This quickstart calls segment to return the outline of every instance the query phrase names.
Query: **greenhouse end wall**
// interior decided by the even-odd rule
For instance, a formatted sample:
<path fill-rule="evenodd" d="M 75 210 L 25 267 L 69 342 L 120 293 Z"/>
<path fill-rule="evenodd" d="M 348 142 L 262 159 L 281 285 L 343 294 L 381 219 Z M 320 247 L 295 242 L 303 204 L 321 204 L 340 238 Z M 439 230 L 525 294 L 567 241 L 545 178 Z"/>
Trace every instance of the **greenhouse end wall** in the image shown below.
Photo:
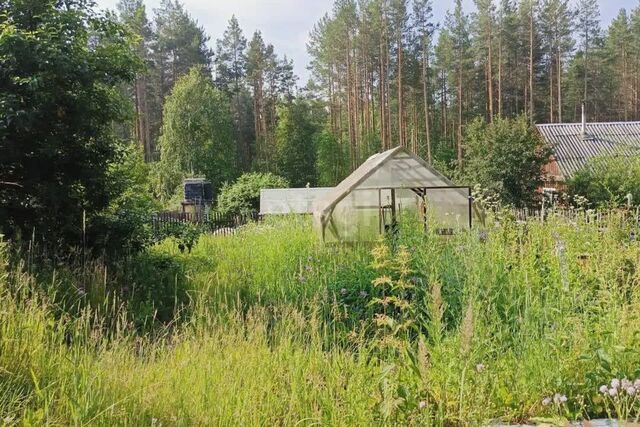
<path fill-rule="evenodd" d="M 324 232 L 319 215 L 314 216 L 314 223 L 317 231 L 322 235 L 325 242 L 338 242 L 375 241 L 384 233 L 385 225 L 391 225 L 392 217 L 391 206 L 392 200 L 391 189 L 355 189 L 337 204 L 327 219 Z M 442 188 L 426 190 L 426 207 L 422 198 L 409 189 L 395 189 L 395 215 L 398 222 L 408 215 L 415 217 L 421 217 L 427 229 L 440 230 L 457 230 L 469 228 L 470 202 L 464 188 Z"/>

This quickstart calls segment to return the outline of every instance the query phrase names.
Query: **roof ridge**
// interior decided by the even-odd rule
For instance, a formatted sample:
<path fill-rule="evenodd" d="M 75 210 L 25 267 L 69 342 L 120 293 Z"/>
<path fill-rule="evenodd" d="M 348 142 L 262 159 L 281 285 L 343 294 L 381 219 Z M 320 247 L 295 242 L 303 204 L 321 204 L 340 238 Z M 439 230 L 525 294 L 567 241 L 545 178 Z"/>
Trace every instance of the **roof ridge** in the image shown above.
<path fill-rule="evenodd" d="M 614 122 L 587 122 L 585 126 L 604 125 L 640 125 L 640 121 L 618 121 Z M 573 122 L 569 123 L 545 123 L 535 124 L 536 127 L 548 127 L 555 126 L 553 127 L 568 126 L 582 126 L 582 122 Z"/>

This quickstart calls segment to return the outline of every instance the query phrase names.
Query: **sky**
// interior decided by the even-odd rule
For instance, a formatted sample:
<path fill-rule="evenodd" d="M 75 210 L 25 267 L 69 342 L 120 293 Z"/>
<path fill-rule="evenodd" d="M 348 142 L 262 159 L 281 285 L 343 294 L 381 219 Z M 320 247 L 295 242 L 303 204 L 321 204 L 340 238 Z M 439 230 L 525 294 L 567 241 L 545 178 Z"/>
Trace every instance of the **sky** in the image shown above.
<path fill-rule="evenodd" d="M 277 53 L 281 56 L 285 55 L 294 61 L 295 72 L 300 78 L 299 84 L 304 86 L 310 74 L 307 68 L 309 58 L 306 49 L 306 45 L 310 31 L 323 15 L 332 10 L 333 0 L 181 0 L 188 12 L 205 30 L 211 38 L 211 47 L 215 46 L 215 41 L 221 38 L 229 18 L 235 14 L 248 40 L 255 30 L 260 30 L 266 42 L 273 44 Z M 640 4 L 640 0 L 600 0 L 601 17 L 604 29 L 621 8 L 631 9 Z M 441 20 L 447 10 L 453 8 L 453 0 L 433 0 L 435 21 Z M 99 8 L 106 9 L 115 9 L 118 0 L 96 0 Z M 160 0 L 145 0 L 150 19 L 153 11 L 160 4 Z M 473 0 L 462 0 L 467 13 L 473 11 Z"/>

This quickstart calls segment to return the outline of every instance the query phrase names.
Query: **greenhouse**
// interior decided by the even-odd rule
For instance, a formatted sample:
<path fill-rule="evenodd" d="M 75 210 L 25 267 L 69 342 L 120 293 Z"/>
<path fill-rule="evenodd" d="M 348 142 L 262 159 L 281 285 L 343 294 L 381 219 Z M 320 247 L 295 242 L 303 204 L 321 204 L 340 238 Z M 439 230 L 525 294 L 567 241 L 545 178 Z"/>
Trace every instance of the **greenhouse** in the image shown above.
<path fill-rule="evenodd" d="M 440 234 L 451 234 L 458 230 L 471 228 L 472 224 L 472 201 L 470 188 L 457 186 L 420 158 L 401 146 L 390 150 L 373 155 L 337 186 L 316 201 L 314 207 L 314 226 L 325 242 L 340 241 L 346 242 L 375 240 L 384 234 L 396 230 L 401 217 L 413 216 L 423 221 L 426 229 L 430 228 Z"/>

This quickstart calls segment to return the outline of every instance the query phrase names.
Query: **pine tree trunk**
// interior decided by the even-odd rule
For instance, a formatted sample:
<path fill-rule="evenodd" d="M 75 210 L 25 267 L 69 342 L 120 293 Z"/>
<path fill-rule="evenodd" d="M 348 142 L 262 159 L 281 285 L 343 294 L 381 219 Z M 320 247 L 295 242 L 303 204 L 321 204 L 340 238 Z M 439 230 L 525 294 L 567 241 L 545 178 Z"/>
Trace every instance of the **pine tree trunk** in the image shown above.
<path fill-rule="evenodd" d="M 588 93 L 588 50 L 589 46 L 588 31 L 589 30 L 585 29 L 585 48 L 583 64 L 584 75 L 583 102 L 587 103 Z"/>
<path fill-rule="evenodd" d="M 488 50 L 487 77 L 488 81 L 488 92 L 489 114 L 489 123 L 493 122 L 494 114 L 493 84 L 493 62 L 492 33 L 492 29 L 491 18 L 489 19 L 488 38 L 487 40 Z"/>
<path fill-rule="evenodd" d="M 461 170 L 463 166 L 462 162 L 463 158 L 462 141 L 462 114 L 463 110 L 462 101 L 462 66 L 460 62 L 463 59 L 459 56 L 458 72 L 457 93 L 458 97 L 457 101 L 458 105 L 458 128 L 457 137 L 457 155 L 458 165 Z"/>
<path fill-rule="evenodd" d="M 428 54 L 427 41 L 423 39 L 423 58 L 422 69 L 423 91 L 423 102 L 425 126 L 425 132 L 427 156 L 427 160 L 429 164 L 432 164 L 432 155 L 431 144 L 430 129 L 429 116 L 430 112 L 428 98 L 429 100 L 428 62 Z"/>
<path fill-rule="evenodd" d="M 150 114 L 149 115 L 148 100 L 147 91 L 148 85 L 146 76 L 142 76 L 142 89 L 141 96 L 142 94 L 141 105 L 141 115 L 143 120 L 142 127 L 142 133 L 144 136 L 145 158 L 146 161 L 153 161 L 153 150 L 149 120 Z"/>
<path fill-rule="evenodd" d="M 503 53 L 502 28 L 500 28 L 499 38 L 498 55 L 498 116 L 502 118 L 503 112 L 503 96 L 502 92 L 503 74 Z"/>
<path fill-rule="evenodd" d="M 382 57 L 382 42 L 380 45 L 379 73 L 379 86 L 378 90 L 379 94 L 379 103 L 380 125 L 380 133 L 381 145 L 383 151 L 387 148 L 386 143 L 386 130 L 385 105 L 385 95 L 384 90 L 385 80 L 384 63 Z"/>
<path fill-rule="evenodd" d="M 386 148 L 389 149 L 391 148 L 392 140 L 392 119 L 390 98 L 391 94 L 390 87 L 390 82 L 388 78 L 385 78 L 385 106 L 386 112 L 385 114 L 387 122 L 386 125 Z M 385 42 L 385 69 L 387 73 L 390 66 L 390 54 L 388 48 L 389 44 Z"/>
<path fill-rule="evenodd" d="M 532 124 L 535 120 L 534 103 L 534 60 L 533 56 L 534 42 L 534 7 L 533 0 L 530 0 L 529 35 L 529 110 L 530 120 Z"/>
<path fill-rule="evenodd" d="M 553 64 L 549 64 L 549 91 L 550 113 L 550 123 L 554 123 L 554 95 L 553 88 L 554 84 L 553 69 Z"/>
<path fill-rule="evenodd" d="M 558 116 L 558 123 L 563 123 L 562 112 L 562 65 L 561 54 L 560 49 L 558 49 L 557 58 L 557 92 L 558 100 L 557 104 Z"/>
<path fill-rule="evenodd" d="M 145 146 L 144 142 L 142 139 L 141 123 L 140 100 L 140 87 L 139 79 L 136 79 L 134 83 L 134 96 L 135 118 L 135 124 L 133 133 L 135 140 L 141 144 L 144 149 Z M 147 152 L 144 153 L 146 159 Z"/>
<path fill-rule="evenodd" d="M 352 79 L 352 72 L 351 44 L 350 35 L 347 35 L 347 43 L 346 58 L 347 66 L 345 82 L 347 99 L 347 121 L 349 137 L 351 161 L 351 169 L 355 170 L 357 166 L 355 127 L 354 118 L 355 114 L 353 102 L 353 92 L 352 88 L 353 84 Z"/>
<path fill-rule="evenodd" d="M 403 65 L 403 50 L 401 36 L 398 39 L 398 129 L 399 143 L 401 147 L 406 145 L 404 130 L 404 116 L 403 83 L 402 71 Z"/>
<path fill-rule="evenodd" d="M 448 136 L 448 110 L 447 106 L 448 102 L 447 95 L 446 81 L 445 79 L 446 77 L 445 70 L 442 70 L 441 74 L 442 86 L 442 98 L 441 105 L 442 127 L 442 132 L 446 140 Z"/>

